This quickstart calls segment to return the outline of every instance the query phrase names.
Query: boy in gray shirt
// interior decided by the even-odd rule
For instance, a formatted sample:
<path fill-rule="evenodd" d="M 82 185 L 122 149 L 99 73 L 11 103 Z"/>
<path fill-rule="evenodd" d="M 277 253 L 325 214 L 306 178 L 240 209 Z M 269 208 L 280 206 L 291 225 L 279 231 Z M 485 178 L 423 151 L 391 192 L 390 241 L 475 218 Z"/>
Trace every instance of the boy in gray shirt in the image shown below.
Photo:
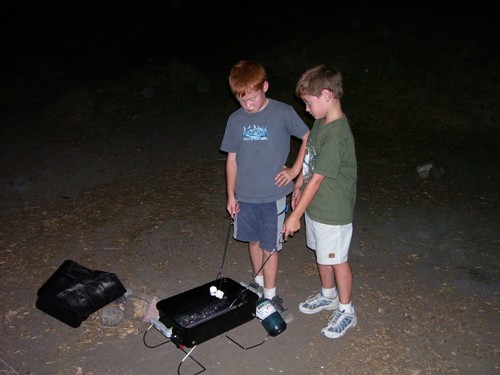
<path fill-rule="evenodd" d="M 298 176 L 301 170 L 309 129 L 291 106 L 266 97 L 269 86 L 265 69 L 261 64 L 250 61 L 240 61 L 233 66 L 229 78 L 231 92 L 242 106 L 229 116 L 220 150 L 227 152 L 226 168 L 227 209 L 234 221 L 234 238 L 240 241 L 248 242 L 251 262 L 255 277 L 250 286 L 265 297 L 269 299 L 285 320 L 289 322 L 293 319 L 276 292 L 276 285 L 278 270 L 278 253 L 282 247 L 282 229 L 286 211 L 286 196 L 293 191 L 293 179 Z M 290 140 L 292 136 L 302 139 L 302 144 L 293 166 L 289 167 L 285 166 L 290 150 Z"/>

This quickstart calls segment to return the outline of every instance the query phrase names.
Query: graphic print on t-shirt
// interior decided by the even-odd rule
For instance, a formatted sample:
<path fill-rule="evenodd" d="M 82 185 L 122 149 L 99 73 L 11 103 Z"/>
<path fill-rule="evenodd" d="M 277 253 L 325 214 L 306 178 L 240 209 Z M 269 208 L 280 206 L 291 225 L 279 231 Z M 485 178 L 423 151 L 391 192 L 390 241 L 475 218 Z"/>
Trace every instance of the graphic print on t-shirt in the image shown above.
<path fill-rule="evenodd" d="M 303 162 L 303 179 L 304 183 L 307 183 L 310 179 L 314 171 L 314 168 L 317 155 L 317 154 L 313 145 L 308 144 L 306 149 L 306 153 Z"/>
<path fill-rule="evenodd" d="M 256 125 L 252 125 L 247 128 L 245 126 L 243 129 L 242 136 L 244 141 L 268 140 L 268 133 L 267 128 L 261 127 Z"/>

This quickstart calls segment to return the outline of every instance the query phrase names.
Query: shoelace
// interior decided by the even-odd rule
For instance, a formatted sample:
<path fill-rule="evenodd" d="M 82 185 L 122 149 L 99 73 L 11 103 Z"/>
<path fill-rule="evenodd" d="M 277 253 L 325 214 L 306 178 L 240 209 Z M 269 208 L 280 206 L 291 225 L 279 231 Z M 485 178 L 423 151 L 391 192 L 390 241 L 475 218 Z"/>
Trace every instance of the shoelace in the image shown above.
<path fill-rule="evenodd" d="M 310 296 L 306 298 L 305 303 L 304 301 L 303 305 L 310 305 L 312 301 L 316 299 L 317 294 L 315 295 L 310 295 Z"/>
<path fill-rule="evenodd" d="M 328 324 L 332 324 L 336 321 L 342 316 L 344 311 L 337 310 L 334 315 L 331 316 L 328 321 Z"/>
<path fill-rule="evenodd" d="M 341 312 L 337 311 L 337 313 L 332 318 L 329 322 L 330 326 L 328 330 L 339 333 L 343 331 L 352 321 L 353 320 L 352 316 L 346 315 L 344 315 L 344 311 Z"/>
<path fill-rule="evenodd" d="M 325 298 L 322 294 L 318 293 L 319 294 L 309 296 L 306 300 L 304 305 L 315 306 L 322 306 L 324 305 L 323 301 L 328 300 L 330 299 Z"/>

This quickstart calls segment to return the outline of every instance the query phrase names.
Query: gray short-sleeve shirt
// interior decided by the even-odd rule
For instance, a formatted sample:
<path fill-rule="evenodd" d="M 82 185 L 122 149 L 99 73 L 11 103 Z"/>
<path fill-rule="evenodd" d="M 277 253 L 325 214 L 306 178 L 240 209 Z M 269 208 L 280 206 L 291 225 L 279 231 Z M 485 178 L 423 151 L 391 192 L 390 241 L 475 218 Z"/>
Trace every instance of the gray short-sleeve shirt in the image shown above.
<path fill-rule="evenodd" d="M 284 167 L 289 154 L 291 137 L 301 138 L 310 130 L 290 105 L 270 99 L 266 107 L 258 113 L 248 113 L 242 107 L 232 113 L 228 119 L 221 147 L 221 151 L 236 153 L 237 171 L 235 193 L 237 199 L 243 202 L 256 203 L 265 203 L 275 201 L 288 195 L 293 189 L 293 183 L 283 187 L 275 186 L 275 177 Z"/>

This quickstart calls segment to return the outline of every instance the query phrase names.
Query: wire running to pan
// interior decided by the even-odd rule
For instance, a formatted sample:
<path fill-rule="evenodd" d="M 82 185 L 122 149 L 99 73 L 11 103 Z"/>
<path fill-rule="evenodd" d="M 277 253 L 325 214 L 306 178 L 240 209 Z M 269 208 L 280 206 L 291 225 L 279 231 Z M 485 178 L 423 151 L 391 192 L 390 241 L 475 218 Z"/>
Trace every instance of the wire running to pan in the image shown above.
<path fill-rule="evenodd" d="M 223 276 L 223 272 L 229 241 L 231 229 L 234 223 L 230 217 L 230 222 L 227 233 L 225 245 L 222 260 L 220 271 L 216 274 L 216 280 L 220 280 L 218 289 L 221 289 L 221 284 Z M 257 271 L 253 276 L 249 284 L 255 280 L 256 276 L 260 273 L 271 257 L 275 253 L 277 249 L 279 244 L 284 242 L 282 235 L 276 246 L 270 253 Z M 239 298 L 241 298 L 242 293 L 246 290 L 251 290 L 245 285 L 245 289 L 240 292 L 229 306 L 228 309 L 232 308 Z M 286 207 L 283 213 L 287 211 Z"/>
<path fill-rule="evenodd" d="M 231 230 L 231 228 L 233 224 L 233 221 L 230 217 L 229 224 L 225 244 L 220 271 L 218 272 L 216 276 L 216 280 L 224 278 L 223 277 L 223 270 L 225 262 L 227 252 L 229 241 Z M 219 284 L 219 288 L 220 290 L 220 286 Z"/>

